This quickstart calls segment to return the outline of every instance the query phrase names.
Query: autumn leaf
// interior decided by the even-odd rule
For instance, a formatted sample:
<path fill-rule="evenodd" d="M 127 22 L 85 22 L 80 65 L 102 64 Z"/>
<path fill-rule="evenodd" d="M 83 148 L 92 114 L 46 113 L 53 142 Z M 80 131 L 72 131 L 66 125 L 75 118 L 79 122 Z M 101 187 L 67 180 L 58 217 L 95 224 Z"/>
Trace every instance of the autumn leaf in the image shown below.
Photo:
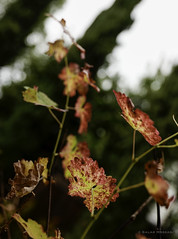
<path fill-rule="evenodd" d="M 56 60 L 56 61 L 60 63 L 63 58 L 67 55 L 68 51 L 69 50 L 65 47 L 64 46 L 64 41 L 62 40 L 57 40 L 53 43 L 48 42 L 50 43 L 48 43 L 49 47 L 49 49 L 46 53 L 47 55 L 52 56 L 54 55 L 54 57 Z"/>
<path fill-rule="evenodd" d="M 174 197 L 175 196 L 168 198 L 168 190 L 169 186 L 168 182 L 161 177 L 157 172 L 158 172 L 158 165 L 156 161 L 149 161 L 145 166 L 146 173 L 145 182 L 145 186 L 150 195 L 152 196 L 159 205 L 164 206 L 167 208 L 169 207 L 171 201 L 173 201 Z"/>
<path fill-rule="evenodd" d="M 158 144 L 161 140 L 161 138 L 158 131 L 154 126 L 154 122 L 150 119 L 148 115 L 139 109 L 135 109 L 134 105 L 131 100 L 131 99 L 127 97 L 124 93 L 113 91 L 115 95 L 117 101 L 122 110 L 122 115 L 125 120 L 133 127 L 133 129 L 137 130 L 143 135 L 145 139 L 149 144 L 154 145 Z"/>
<path fill-rule="evenodd" d="M 152 239 L 150 238 L 149 238 L 142 234 L 138 233 L 136 235 L 136 239 Z"/>
<path fill-rule="evenodd" d="M 39 182 L 42 178 L 42 174 L 44 173 L 46 169 L 47 163 L 41 162 L 40 161 L 38 162 L 27 161 L 23 159 L 22 160 L 14 163 L 14 167 L 15 175 L 14 179 L 9 179 L 9 183 L 11 184 L 11 189 L 6 198 L 6 199 L 10 199 L 16 197 L 20 198 L 32 192 L 34 192 L 33 191 Z"/>
<path fill-rule="evenodd" d="M 63 162 L 62 160 L 62 165 L 64 170 L 64 174 L 65 178 L 67 178 L 71 177 L 71 174 L 69 170 L 68 171 L 68 166 L 69 166 L 72 159 L 74 159 L 74 157 L 89 157 L 90 155 L 90 151 L 86 142 L 77 142 L 77 140 L 76 136 L 72 135 L 69 135 L 67 138 L 67 142 L 66 144 L 59 154 L 61 158 L 64 158 Z"/>
<path fill-rule="evenodd" d="M 115 187 L 116 179 L 115 179 L 110 176 L 106 176 L 103 168 L 99 168 L 97 161 L 93 161 L 93 160 L 94 159 L 85 157 L 83 158 L 79 158 L 75 157 L 71 162 L 68 168 L 72 176 L 73 177 L 69 178 L 70 183 L 69 188 L 69 195 L 74 196 L 78 196 L 84 198 L 85 198 L 84 203 L 91 213 L 93 213 L 95 208 L 99 209 L 103 207 L 103 206 L 107 207 L 109 204 L 108 200 L 111 196 L 114 191 Z M 116 201 L 116 199 L 119 195 L 120 194 L 116 193 L 112 196 L 111 200 L 112 202 Z"/>
<path fill-rule="evenodd" d="M 75 105 L 75 112 L 76 110 L 75 117 L 81 118 L 80 119 L 80 125 L 78 131 L 79 134 L 81 134 L 85 132 L 86 133 L 88 128 L 88 124 L 90 121 L 91 120 L 92 108 L 91 104 L 87 102 L 88 103 L 84 103 L 86 102 L 86 96 L 79 96 Z"/>
<path fill-rule="evenodd" d="M 47 169 L 48 162 L 48 158 L 43 158 L 45 157 L 42 158 L 40 157 L 37 162 L 43 166 L 44 168 L 43 172 L 42 173 L 43 183 L 46 184 L 47 184 L 48 172 L 48 167 Z"/>
<path fill-rule="evenodd" d="M 47 95 L 42 92 L 38 91 L 38 87 L 34 86 L 34 88 L 26 87 L 25 86 L 25 91 L 22 92 L 24 100 L 24 101 L 35 104 L 36 105 L 44 106 L 45 107 L 54 109 L 60 111 L 64 111 L 64 110 L 57 108 L 57 103 L 56 103 L 50 99 Z"/>
<path fill-rule="evenodd" d="M 80 68 L 78 64 L 74 63 L 70 63 L 68 67 L 64 67 L 61 72 L 58 76 L 60 79 L 64 81 L 65 88 L 64 90 L 64 94 L 67 95 L 69 94 L 71 98 L 72 97 L 75 96 L 77 88 L 78 82 L 80 80 L 79 71 L 80 73 Z"/>
<path fill-rule="evenodd" d="M 27 223 L 20 215 L 16 213 L 17 214 L 14 214 L 13 218 L 21 224 L 21 225 L 25 230 L 29 236 L 33 239 L 65 239 L 61 237 L 59 233 L 58 232 L 58 237 L 48 237 L 44 231 L 42 226 L 35 221 L 31 219 L 28 219 Z"/>
<path fill-rule="evenodd" d="M 61 72 L 58 76 L 60 79 L 64 81 L 65 88 L 64 90 L 64 94 L 67 95 L 69 94 L 71 98 L 72 97 L 75 96 L 77 91 L 80 95 L 86 95 L 87 91 L 88 93 L 88 88 L 89 84 L 91 86 L 98 91 L 99 91 L 99 89 L 95 84 L 95 82 L 91 79 L 90 75 L 89 66 L 90 65 L 86 64 L 81 72 L 79 65 L 75 63 L 70 63 L 68 67 L 64 67 Z"/>
<path fill-rule="evenodd" d="M 78 92 L 82 95 L 87 93 L 83 92 L 85 91 L 79 90 L 80 84 L 81 86 L 83 81 L 84 82 L 91 86 L 92 87 L 98 92 L 100 92 L 100 91 L 99 87 L 97 87 L 94 80 L 92 80 L 91 75 L 90 69 L 94 66 L 92 66 L 87 63 L 85 63 L 85 65 L 80 73 L 80 75 L 82 79 L 81 83 L 80 81 L 79 83 Z"/>

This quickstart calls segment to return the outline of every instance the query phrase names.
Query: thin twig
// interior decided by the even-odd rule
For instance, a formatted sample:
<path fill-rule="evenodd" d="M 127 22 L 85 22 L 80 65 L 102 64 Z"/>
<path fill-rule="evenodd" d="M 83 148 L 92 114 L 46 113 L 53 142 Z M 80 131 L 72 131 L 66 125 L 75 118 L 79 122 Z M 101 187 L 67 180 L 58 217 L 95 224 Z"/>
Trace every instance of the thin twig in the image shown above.
<path fill-rule="evenodd" d="M 77 48 L 81 53 L 81 59 L 85 59 L 85 49 L 80 45 L 76 42 L 74 38 L 66 28 L 65 20 L 63 19 L 60 21 L 55 17 L 51 14 L 47 13 L 45 15 L 52 18 L 59 23 L 60 23 L 61 27 L 62 25 L 63 31 L 66 35 L 68 35 L 72 42 Z"/>
<path fill-rule="evenodd" d="M 48 231 L 50 222 L 51 212 L 51 204 L 52 184 L 52 169 L 56 155 L 59 144 L 59 143 L 61 136 L 62 132 L 66 117 L 68 105 L 69 105 L 69 102 L 70 96 L 68 92 L 66 99 L 65 108 L 66 111 L 64 111 L 61 123 L 60 124 L 60 125 L 56 141 L 55 146 L 53 151 L 49 168 L 48 172 L 48 176 L 50 180 L 49 191 L 48 209 L 47 222 L 46 228 L 47 234 L 48 236 Z M 65 58 L 65 63 L 67 68 L 68 68 L 68 64 L 66 56 Z"/>
<path fill-rule="evenodd" d="M 152 196 L 150 196 L 145 202 L 141 204 L 141 206 L 128 218 L 130 219 L 128 219 L 120 226 L 119 227 L 111 236 L 111 237 L 108 238 L 111 239 L 112 239 L 117 235 L 127 226 L 131 223 L 136 220 L 136 218 L 148 204 L 152 199 Z"/>
<path fill-rule="evenodd" d="M 51 175 L 49 175 L 49 192 L 48 196 L 49 194 L 48 199 L 48 210 L 47 219 L 47 223 L 46 230 L 48 236 L 49 228 L 50 221 L 51 211 L 51 206 L 52 192 L 52 182 L 53 180 Z"/>
<path fill-rule="evenodd" d="M 176 120 L 174 115 L 173 114 L 173 119 L 176 125 L 178 126 L 178 122 Z"/>
<path fill-rule="evenodd" d="M 140 183 L 126 187 L 119 189 L 119 193 L 130 190 L 130 189 L 134 189 L 145 185 L 145 182 L 142 182 Z"/>
<path fill-rule="evenodd" d="M 49 111 L 52 116 L 61 127 L 61 122 L 59 120 L 50 108 L 49 107 Z"/>
<path fill-rule="evenodd" d="M 134 128 L 133 135 L 133 142 L 132 155 L 132 162 L 135 158 L 135 143 L 136 135 L 136 131 Z"/>

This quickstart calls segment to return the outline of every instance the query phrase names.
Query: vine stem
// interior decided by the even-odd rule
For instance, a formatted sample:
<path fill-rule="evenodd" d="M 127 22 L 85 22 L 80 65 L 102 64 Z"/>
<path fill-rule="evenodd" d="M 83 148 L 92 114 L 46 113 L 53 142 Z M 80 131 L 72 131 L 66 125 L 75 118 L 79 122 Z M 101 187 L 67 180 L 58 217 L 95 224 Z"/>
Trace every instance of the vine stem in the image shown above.
<path fill-rule="evenodd" d="M 134 166 L 138 161 L 149 153 L 160 145 L 173 138 L 178 135 L 178 132 L 177 132 L 163 140 L 157 144 L 158 145 L 153 146 L 142 154 L 134 159 L 131 163 L 122 177 L 115 188 L 113 192 L 106 203 L 103 206 L 93 218 L 92 222 L 91 220 L 90 222 L 83 233 L 81 237 L 81 239 L 84 239 L 91 228 L 95 222 L 99 217 L 104 210 L 106 205 L 108 204 L 113 196 L 118 190 L 119 188 L 122 184 L 127 176 Z"/>
<path fill-rule="evenodd" d="M 66 116 L 67 112 L 66 110 L 63 114 L 62 121 L 61 121 L 59 129 L 57 138 L 53 152 L 49 168 L 49 175 L 51 175 L 52 168 L 56 154 L 59 142 L 62 132 Z M 70 98 L 69 93 L 66 98 L 65 110 L 66 109 L 68 108 L 69 101 L 69 97 Z"/>
<path fill-rule="evenodd" d="M 135 143 L 136 135 L 136 131 L 134 128 L 133 135 L 133 142 L 132 155 L 132 162 L 135 158 Z"/>
<path fill-rule="evenodd" d="M 48 234 L 50 221 L 51 211 L 51 206 L 52 188 L 52 169 L 54 162 L 55 156 L 56 156 L 59 143 L 63 128 L 67 113 L 69 105 L 69 103 L 70 95 L 68 91 L 66 98 L 65 109 L 63 112 L 61 123 L 58 119 L 53 113 L 53 112 L 49 110 L 54 119 L 58 122 L 59 126 L 59 129 L 56 141 L 52 155 L 50 165 L 48 170 L 49 188 L 48 206 L 47 223 L 46 228 L 47 236 Z M 67 57 L 65 57 L 65 63 L 67 71 L 67 79 L 69 79 L 69 75 L 68 64 Z"/>
<path fill-rule="evenodd" d="M 145 185 L 145 182 L 141 182 L 137 184 L 136 184 L 126 187 L 120 189 L 119 192 L 119 193 L 130 190 L 131 189 L 137 188 Z"/>
<path fill-rule="evenodd" d="M 67 112 L 66 110 L 63 114 L 62 120 L 60 124 L 58 133 L 54 149 L 53 151 L 51 160 L 48 173 L 49 183 L 49 190 L 48 207 L 47 224 L 46 228 L 47 234 L 48 235 L 50 219 L 51 211 L 51 203 L 52 187 L 52 178 L 51 174 L 53 165 L 59 143 L 63 128 L 66 117 Z M 66 98 L 65 109 L 67 109 L 69 104 L 69 97 L 70 99 L 69 93 Z"/>
<path fill-rule="evenodd" d="M 50 108 L 49 107 L 49 111 L 52 116 L 56 121 L 59 125 L 60 127 L 61 123 L 59 120 Z"/>

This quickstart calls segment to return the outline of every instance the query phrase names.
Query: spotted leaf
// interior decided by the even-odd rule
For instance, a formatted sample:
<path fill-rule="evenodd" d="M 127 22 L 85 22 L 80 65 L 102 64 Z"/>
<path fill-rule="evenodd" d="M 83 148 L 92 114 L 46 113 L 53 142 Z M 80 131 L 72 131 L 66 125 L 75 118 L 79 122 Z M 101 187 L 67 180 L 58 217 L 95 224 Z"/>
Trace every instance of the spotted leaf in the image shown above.
<path fill-rule="evenodd" d="M 70 183 L 69 188 L 69 195 L 74 196 L 78 196 L 82 198 L 85 198 L 84 203 L 90 212 L 93 214 L 95 208 L 98 209 L 103 207 L 103 206 L 107 207 L 109 203 L 108 199 L 111 198 L 111 201 L 116 201 L 116 199 L 119 195 L 117 192 L 111 197 L 112 193 L 114 192 L 116 185 L 115 186 L 116 180 L 110 176 L 106 176 L 103 168 L 99 168 L 98 163 L 91 158 L 79 158 L 75 157 L 71 162 L 71 163 L 68 167 L 69 170 L 72 176 L 73 177 L 69 178 Z"/>
<path fill-rule="evenodd" d="M 116 99 L 120 107 L 121 107 L 122 113 L 123 118 L 133 127 L 133 129 L 137 130 L 143 135 L 145 139 L 149 144 L 154 145 L 158 144 L 161 140 L 161 138 L 158 131 L 154 126 L 154 122 L 150 119 L 148 115 L 139 109 L 135 109 L 134 105 L 131 100 L 130 98 L 129 98 L 124 94 L 120 92 L 113 91 L 116 97 Z"/>

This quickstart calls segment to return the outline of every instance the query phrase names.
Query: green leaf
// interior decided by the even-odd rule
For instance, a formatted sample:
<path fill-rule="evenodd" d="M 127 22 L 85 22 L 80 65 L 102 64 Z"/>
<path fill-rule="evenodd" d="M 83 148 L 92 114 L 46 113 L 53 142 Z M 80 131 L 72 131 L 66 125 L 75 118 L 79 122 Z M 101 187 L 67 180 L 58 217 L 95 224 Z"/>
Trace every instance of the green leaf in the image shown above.
<path fill-rule="evenodd" d="M 35 221 L 31 219 L 28 219 L 27 223 L 19 214 L 14 214 L 13 218 L 17 221 L 18 221 L 28 234 L 31 238 L 36 239 L 52 239 L 52 237 L 47 237 L 46 233 L 44 231 L 42 226 Z"/>
<path fill-rule="evenodd" d="M 35 105 L 39 105 L 44 106 L 48 108 L 50 108 L 62 111 L 64 111 L 58 108 L 57 107 L 57 103 L 50 99 L 45 93 L 38 91 L 38 87 L 34 86 L 34 88 L 26 87 L 25 88 L 26 90 L 22 92 L 24 100 L 24 101 L 35 104 Z"/>

